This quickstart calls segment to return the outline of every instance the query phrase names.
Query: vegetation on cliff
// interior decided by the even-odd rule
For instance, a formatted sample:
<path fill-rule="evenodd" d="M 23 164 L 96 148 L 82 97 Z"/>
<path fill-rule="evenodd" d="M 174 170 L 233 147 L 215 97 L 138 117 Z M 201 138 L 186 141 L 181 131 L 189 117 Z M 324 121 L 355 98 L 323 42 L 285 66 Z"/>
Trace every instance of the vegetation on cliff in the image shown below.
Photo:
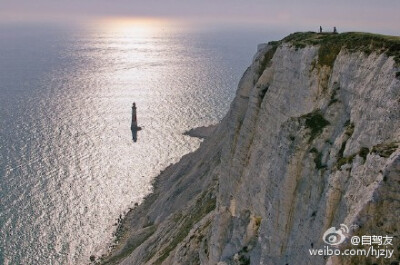
<path fill-rule="evenodd" d="M 377 34 L 356 32 L 348 32 L 339 34 L 307 32 L 298 32 L 289 35 L 282 40 L 283 43 L 291 43 L 297 48 L 303 48 L 309 45 L 320 45 L 318 61 L 321 66 L 324 65 L 331 67 L 335 60 L 337 55 L 343 47 L 353 52 L 360 51 L 369 54 L 373 52 L 383 52 L 387 54 L 387 56 L 393 56 L 396 64 L 400 65 L 400 37 L 396 36 L 390 36 Z"/>

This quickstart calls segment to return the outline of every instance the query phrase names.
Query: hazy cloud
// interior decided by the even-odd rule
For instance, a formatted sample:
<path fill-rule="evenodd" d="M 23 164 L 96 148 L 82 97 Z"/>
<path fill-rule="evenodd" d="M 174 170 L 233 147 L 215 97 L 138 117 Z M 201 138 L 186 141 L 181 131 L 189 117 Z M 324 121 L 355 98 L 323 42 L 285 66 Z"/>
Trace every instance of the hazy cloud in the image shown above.
<path fill-rule="evenodd" d="M 291 27 L 316 27 L 320 25 L 327 27 L 337 26 L 339 29 L 376 31 L 387 33 L 398 34 L 400 25 L 400 0 L 377 1 L 371 0 L 338 0 L 334 1 L 314 0 L 293 1 L 285 0 L 205 0 L 201 1 L 189 0 L 112 0 L 71 0 L 67 1 L 45 0 L 30 1 L 26 0 L 0 0 L 0 16 L 3 20 L 56 19 L 72 20 L 108 16 L 141 16 L 162 17 L 182 19 L 213 20 L 221 20 L 229 22 L 261 22 L 272 26 Z"/>

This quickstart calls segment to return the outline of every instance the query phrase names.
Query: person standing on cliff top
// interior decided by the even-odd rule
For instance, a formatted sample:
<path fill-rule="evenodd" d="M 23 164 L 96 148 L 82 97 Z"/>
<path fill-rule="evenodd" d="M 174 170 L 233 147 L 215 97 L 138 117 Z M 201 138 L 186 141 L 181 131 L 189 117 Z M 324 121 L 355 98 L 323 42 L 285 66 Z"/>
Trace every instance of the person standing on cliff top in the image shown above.
<path fill-rule="evenodd" d="M 319 33 L 322 33 L 322 26 L 320 26 L 319 31 Z"/>

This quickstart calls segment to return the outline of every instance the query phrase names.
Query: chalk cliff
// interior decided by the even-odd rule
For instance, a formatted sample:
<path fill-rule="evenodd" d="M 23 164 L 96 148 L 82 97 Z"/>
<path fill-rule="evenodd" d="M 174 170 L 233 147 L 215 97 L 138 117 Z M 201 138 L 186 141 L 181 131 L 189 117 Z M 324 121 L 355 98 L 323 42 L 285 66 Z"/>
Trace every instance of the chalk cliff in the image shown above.
<path fill-rule="evenodd" d="M 239 84 L 236 96 L 227 115 L 196 152 L 184 156 L 180 162 L 165 169 L 155 181 L 154 193 L 148 196 L 143 203 L 127 214 L 118 230 L 118 244 L 109 256 L 103 259 L 103 264 L 174 264 L 178 265 L 205 264 L 213 265 L 242 264 L 388 264 L 399 260 L 400 206 L 400 99 L 399 38 L 358 33 L 329 34 L 295 33 L 278 42 L 260 45 L 251 65 L 244 74 Z M 393 236 L 394 255 L 388 260 L 362 256 L 344 257 L 311 256 L 308 250 L 325 247 L 322 236 L 327 229 L 341 224 L 352 225 L 350 235 L 364 235 Z M 347 239 L 338 249 L 354 248 Z"/>

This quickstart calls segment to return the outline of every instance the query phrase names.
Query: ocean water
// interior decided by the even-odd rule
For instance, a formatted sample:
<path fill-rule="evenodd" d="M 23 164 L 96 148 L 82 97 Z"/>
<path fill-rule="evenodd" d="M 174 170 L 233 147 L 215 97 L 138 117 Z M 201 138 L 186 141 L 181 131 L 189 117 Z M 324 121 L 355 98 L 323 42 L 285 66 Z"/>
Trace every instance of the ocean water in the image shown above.
<path fill-rule="evenodd" d="M 196 149 L 201 140 L 182 135 L 183 132 L 193 127 L 217 123 L 227 111 L 241 76 L 250 62 L 258 43 L 274 39 L 276 34 L 269 33 L 262 27 L 194 27 L 155 23 L 120 23 L 80 25 L 51 25 L 38 24 L 0 24 L 0 264 L 88 264 L 90 255 L 98 256 L 105 252 L 112 241 L 118 218 L 152 190 L 151 181 L 166 166 L 179 160 L 181 156 Z M 130 127 L 132 101 L 136 103 L 138 110 L 138 124 L 144 128 L 137 133 L 138 141 L 133 143 Z"/>

